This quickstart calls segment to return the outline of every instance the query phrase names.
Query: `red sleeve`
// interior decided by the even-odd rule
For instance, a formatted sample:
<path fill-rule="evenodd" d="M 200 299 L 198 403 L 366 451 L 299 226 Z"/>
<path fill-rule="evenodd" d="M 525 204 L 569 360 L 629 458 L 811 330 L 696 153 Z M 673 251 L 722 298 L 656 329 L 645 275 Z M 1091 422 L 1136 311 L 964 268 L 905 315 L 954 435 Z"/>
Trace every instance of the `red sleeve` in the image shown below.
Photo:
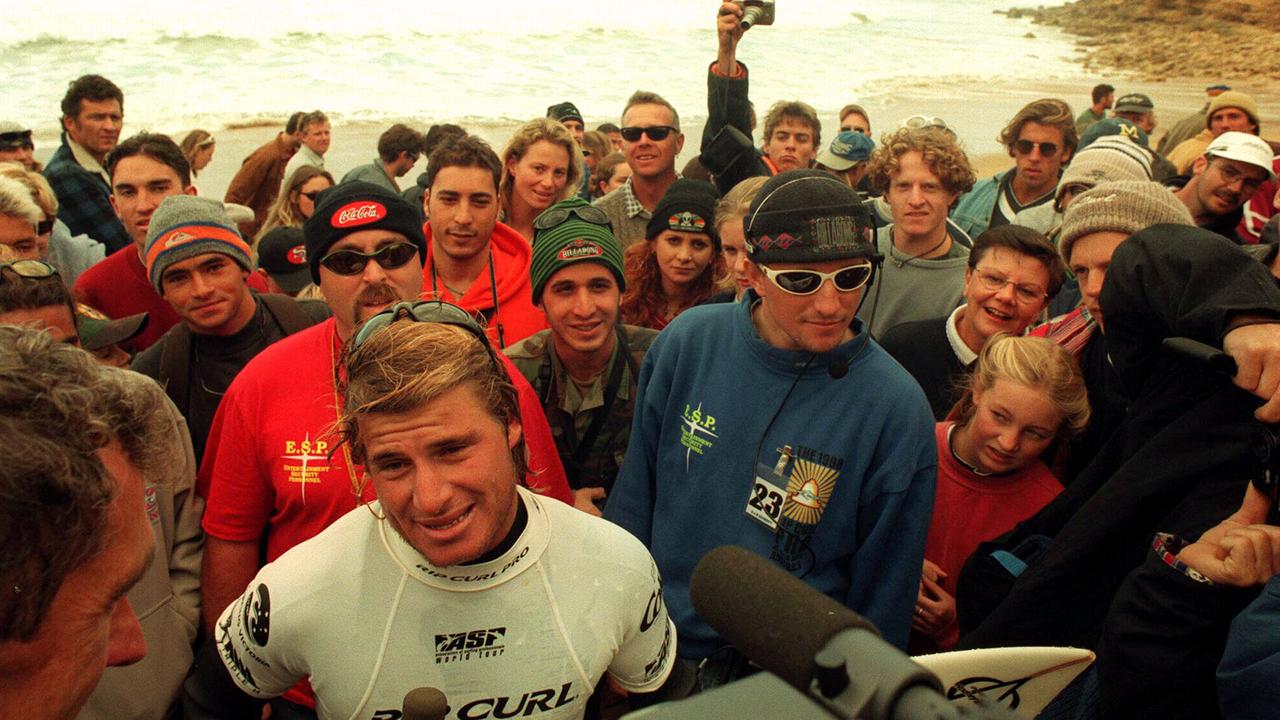
<path fill-rule="evenodd" d="M 259 539 L 265 531 L 275 502 L 271 481 L 260 468 L 254 430 L 259 424 L 245 415 L 245 395 L 252 395 L 255 389 L 242 383 L 233 383 L 220 404 L 212 425 L 197 481 L 197 492 L 207 500 L 202 526 L 209 536 L 228 541 L 246 541 Z"/>
<path fill-rule="evenodd" d="M 526 473 L 526 486 L 538 493 L 572 505 L 573 499 L 550 428 L 538 398 L 531 385 L 505 354 L 498 352 L 494 355 L 500 359 L 518 392 L 523 430 L 530 472 Z"/>

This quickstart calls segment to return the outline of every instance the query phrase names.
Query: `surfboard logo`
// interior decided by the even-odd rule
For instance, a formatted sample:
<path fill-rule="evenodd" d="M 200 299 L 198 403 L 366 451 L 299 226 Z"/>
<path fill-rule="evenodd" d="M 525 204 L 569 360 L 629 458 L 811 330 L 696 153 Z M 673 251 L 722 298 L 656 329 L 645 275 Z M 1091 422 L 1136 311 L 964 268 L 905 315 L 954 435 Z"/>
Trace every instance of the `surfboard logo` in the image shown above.
<path fill-rule="evenodd" d="M 1017 709 L 1022 702 L 1018 690 L 1029 681 L 1030 677 L 1009 681 L 1004 681 L 996 678 L 981 676 L 962 679 L 947 689 L 946 696 L 948 700 L 968 699 L 976 701 L 978 695 L 984 696 L 987 700 L 997 702 L 1010 709 Z"/>

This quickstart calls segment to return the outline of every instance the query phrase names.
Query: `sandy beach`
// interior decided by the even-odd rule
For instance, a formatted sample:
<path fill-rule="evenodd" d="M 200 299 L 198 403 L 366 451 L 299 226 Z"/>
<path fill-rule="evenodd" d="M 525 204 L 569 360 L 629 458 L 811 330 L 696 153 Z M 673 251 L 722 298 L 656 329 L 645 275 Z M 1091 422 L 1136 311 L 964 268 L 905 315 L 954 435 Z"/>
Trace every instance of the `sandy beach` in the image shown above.
<path fill-rule="evenodd" d="M 1204 100 L 1205 79 L 1180 79 L 1161 82 L 1127 81 L 1112 75 L 1083 76 L 1077 81 L 1056 80 L 1000 86 L 994 83 L 969 83 L 946 86 L 944 95 L 937 90 L 935 80 L 899 83 L 884 94 L 890 98 L 883 103 L 868 103 L 875 135 L 893 127 L 902 119 L 918 113 L 940 116 L 957 132 L 981 177 L 1009 168 L 1011 161 L 996 141 L 997 134 L 1010 117 L 1026 103 L 1045 96 L 1065 99 L 1077 112 L 1086 106 L 1092 86 L 1105 80 L 1118 87 L 1118 92 L 1139 91 L 1152 96 L 1161 126 L 1170 126 L 1183 116 L 1199 109 Z M 279 128 L 271 127 L 213 129 L 218 140 L 214 161 L 196 180 L 202 194 L 220 198 L 245 156 L 274 137 Z M 325 166 L 339 178 L 349 169 L 371 161 L 376 154 L 376 140 L 386 126 L 358 123 L 335 126 Z M 1280 96 L 1270 83 L 1237 83 L 1235 87 L 1254 94 L 1263 109 L 1262 127 L 1280 129 Z M 681 116 L 686 139 L 677 167 L 698 152 L 705 115 L 685 112 Z M 489 141 L 499 153 L 516 124 L 494 124 L 471 125 L 468 129 Z M 838 108 L 818 108 L 827 140 L 836 126 Z M 425 167 L 425 159 L 400 182 L 406 188 Z M 618 118 L 587 117 L 588 127 Z M 404 120 L 425 130 L 434 120 Z M 38 155 L 47 157 L 54 148 L 48 145 L 38 147 Z M 757 102 L 766 106 L 772 98 L 760 98 Z M 171 130 L 177 140 L 185 130 Z"/>

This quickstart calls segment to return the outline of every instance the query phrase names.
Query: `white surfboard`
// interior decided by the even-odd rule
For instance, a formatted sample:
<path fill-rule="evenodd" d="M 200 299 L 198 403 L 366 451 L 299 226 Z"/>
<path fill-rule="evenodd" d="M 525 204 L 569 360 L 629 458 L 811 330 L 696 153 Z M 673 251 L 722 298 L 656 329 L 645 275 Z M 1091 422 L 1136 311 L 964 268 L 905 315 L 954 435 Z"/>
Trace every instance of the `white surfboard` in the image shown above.
<path fill-rule="evenodd" d="M 948 698 L 956 702 L 970 703 L 972 695 L 979 693 L 1016 712 L 1021 717 L 1032 720 L 1073 680 L 1094 661 L 1096 655 L 1090 650 L 1068 647 L 1011 647 L 957 651 L 918 656 L 911 658 L 938 676 Z"/>

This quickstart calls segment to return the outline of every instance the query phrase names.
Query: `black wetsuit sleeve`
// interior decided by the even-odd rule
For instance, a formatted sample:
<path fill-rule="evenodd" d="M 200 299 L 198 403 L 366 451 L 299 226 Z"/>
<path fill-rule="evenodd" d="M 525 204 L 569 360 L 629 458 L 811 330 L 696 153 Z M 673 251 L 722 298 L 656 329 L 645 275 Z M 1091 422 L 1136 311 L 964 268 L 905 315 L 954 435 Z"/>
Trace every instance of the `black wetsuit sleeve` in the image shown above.
<path fill-rule="evenodd" d="M 210 639 L 201 648 L 184 683 L 182 696 L 184 716 L 188 720 L 259 720 L 262 716 L 263 700 L 245 693 L 234 681 L 220 657 L 215 643 Z"/>

